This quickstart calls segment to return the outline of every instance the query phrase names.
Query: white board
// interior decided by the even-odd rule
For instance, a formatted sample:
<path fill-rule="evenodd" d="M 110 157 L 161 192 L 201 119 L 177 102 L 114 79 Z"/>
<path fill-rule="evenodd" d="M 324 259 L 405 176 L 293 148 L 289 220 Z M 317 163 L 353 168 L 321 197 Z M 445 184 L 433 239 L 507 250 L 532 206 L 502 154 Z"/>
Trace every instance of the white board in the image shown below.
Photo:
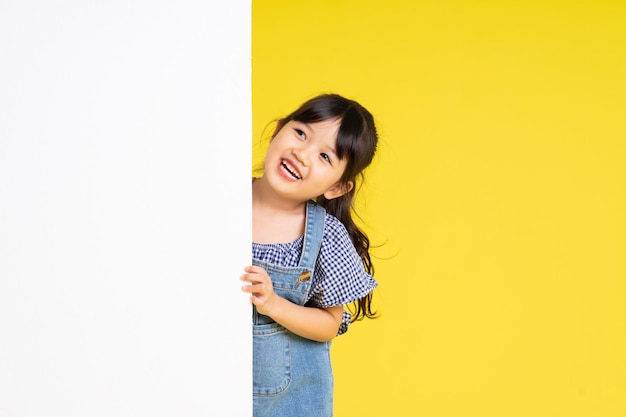
<path fill-rule="evenodd" d="M 240 291 L 239 276 L 250 257 L 250 6 L 249 1 L 191 2 L 112 0 L 98 2 L 71 0 L 0 1 L 0 413 L 1 417 L 241 416 L 251 415 L 251 346 L 249 301 Z"/>

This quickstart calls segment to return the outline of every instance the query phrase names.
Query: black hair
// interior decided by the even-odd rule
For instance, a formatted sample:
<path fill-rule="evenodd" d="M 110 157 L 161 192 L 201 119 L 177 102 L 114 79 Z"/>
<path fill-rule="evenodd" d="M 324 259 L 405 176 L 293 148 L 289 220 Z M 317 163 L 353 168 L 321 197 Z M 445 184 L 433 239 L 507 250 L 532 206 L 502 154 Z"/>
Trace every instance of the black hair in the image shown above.
<path fill-rule="evenodd" d="M 354 185 L 350 191 L 339 197 L 327 200 L 323 195 L 316 197 L 316 202 L 341 221 L 346 228 L 353 244 L 361 258 L 366 271 L 370 274 L 375 274 L 370 254 L 370 241 L 365 232 L 358 227 L 353 218 L 356 213 L 353 205 L 358 183 L 363 180 L 363 170 L 370 165 L 377 149 L 378 137 L 376 126 L 372 114 L 365 108 L 357 102 L 336 94 L 322 94 L 307 101 L 291 114 L 280 120 L 281 126 L 292 120 L 304 123 L 312 123 L 336 119 L 340 122 L 337 139 L 336 151 L 339 159 L 346 159 L 347 165 L 340 181 L 346 183 L 351 181 Z M 376 313 L 372 309 L 372 292 L 354 302 L 355 310 L 352 314 L 352 321 L 376 317 Z"/>

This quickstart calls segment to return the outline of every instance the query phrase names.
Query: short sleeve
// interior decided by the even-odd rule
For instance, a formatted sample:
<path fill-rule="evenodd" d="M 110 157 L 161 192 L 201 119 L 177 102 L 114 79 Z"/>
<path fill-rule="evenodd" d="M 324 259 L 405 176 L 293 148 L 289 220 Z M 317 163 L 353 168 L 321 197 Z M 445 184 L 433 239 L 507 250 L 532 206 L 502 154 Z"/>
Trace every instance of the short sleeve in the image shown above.
<path fill-rule="evenodd" d="M 332 215 L 327 214 L 325 221 L 323 240 L 315 268 L 314 280 L 310 293 L 308 304 L 324 308 L 334 306 L 344 306 L 366 296 L 377 286 L 377 282 L 365 269 L 361 258 L 354 247 L 347 231 L 343 224 Z M 344 311 L 344 316 L 339 334 L 346 331 L 351 319 L 350 313 Z"/>

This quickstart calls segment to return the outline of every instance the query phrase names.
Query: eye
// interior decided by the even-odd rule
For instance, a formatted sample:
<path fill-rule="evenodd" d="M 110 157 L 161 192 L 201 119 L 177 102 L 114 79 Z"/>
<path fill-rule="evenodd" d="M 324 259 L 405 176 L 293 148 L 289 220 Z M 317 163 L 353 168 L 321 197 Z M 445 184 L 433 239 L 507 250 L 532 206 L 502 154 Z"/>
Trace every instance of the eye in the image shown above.
<path fill-rule="evenodd" d="M 320 155 L 326 162 L 331 163 L 331 159 L 329 155 L 325 153 L 321 153 Z"/>
<path fill-rule="evenodd" d="M 306 140 L 306 134 L 300 129 L 295 128 L 294 130 L 298 136 L 299 136 L 304 140 Z"/>

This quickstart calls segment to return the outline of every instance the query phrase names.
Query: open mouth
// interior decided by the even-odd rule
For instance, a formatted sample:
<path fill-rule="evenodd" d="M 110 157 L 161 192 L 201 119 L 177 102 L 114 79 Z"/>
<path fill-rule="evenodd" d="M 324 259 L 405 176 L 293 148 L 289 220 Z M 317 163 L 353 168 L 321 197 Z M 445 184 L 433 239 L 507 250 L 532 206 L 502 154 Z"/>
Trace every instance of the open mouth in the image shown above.
<path fill-rule="evenodd" d="M 295 168 L 293 167 L 283 160 L 280 165 L 284 172 L 285 172 L 295 179 L 300 180 L 302 178 Z"/>

